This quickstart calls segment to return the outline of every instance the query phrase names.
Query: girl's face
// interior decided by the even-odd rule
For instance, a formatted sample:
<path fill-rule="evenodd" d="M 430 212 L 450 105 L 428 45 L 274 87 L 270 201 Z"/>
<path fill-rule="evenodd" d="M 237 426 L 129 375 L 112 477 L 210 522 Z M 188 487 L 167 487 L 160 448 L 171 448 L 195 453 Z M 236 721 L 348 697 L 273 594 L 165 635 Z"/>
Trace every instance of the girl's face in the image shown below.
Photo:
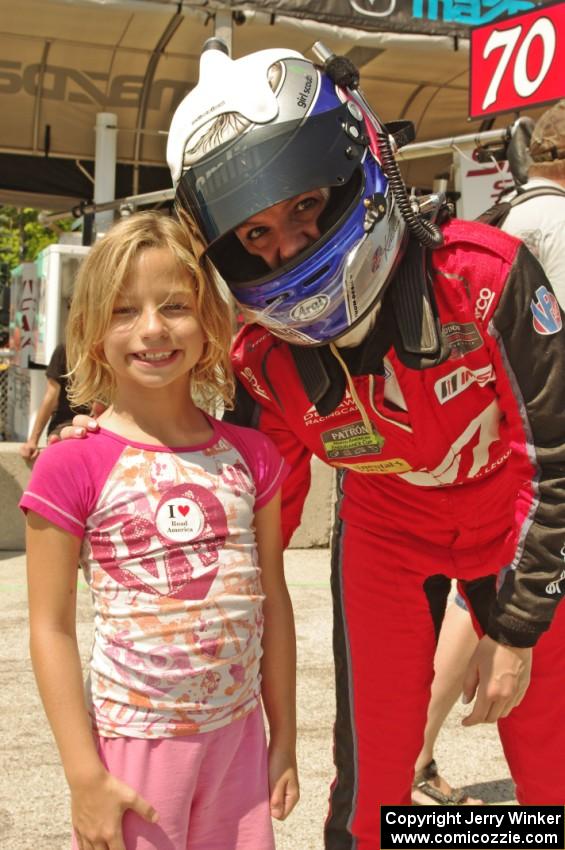
<path fill-rule="evenodd" d="M 183 273 L 174 257 L 167 248 L 149 248 L 140 252 L 124 285 L 113 306 L 111 321 L 103 340 L 103 349 L 108 364 L 114 373 L 118 395 L 129 389 L 138 390 L 142 388 L 156 390 L 168 387 L 187 392 L 190 384 L 190 372 L 202 356 L 205 338 L 194 308 L 192 276 Z"/>

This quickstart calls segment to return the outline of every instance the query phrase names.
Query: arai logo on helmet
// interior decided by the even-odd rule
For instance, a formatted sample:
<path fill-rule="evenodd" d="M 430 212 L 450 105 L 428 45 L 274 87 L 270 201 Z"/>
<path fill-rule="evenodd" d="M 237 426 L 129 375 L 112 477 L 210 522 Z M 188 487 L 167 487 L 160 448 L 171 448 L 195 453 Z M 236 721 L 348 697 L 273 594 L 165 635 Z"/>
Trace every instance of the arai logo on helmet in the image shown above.
<path fill-rule="evenodd" d="M 324 313 L 330 301 L 329 296 L 323 294 L 319 294 L 301 302 L 292 309 L 289 316 L 295 321 L 299 322 L 310 321 L 317 318 Z"/>

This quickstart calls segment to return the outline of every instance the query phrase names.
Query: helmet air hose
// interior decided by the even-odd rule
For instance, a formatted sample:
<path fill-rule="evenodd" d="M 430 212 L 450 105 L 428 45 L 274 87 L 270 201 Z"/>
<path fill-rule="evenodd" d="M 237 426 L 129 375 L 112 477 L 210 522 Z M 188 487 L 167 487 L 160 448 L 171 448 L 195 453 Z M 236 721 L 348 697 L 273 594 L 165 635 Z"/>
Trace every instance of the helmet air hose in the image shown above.
<path fill-rule="evenodd" d="M 388 179 L 400 212 L 411 232 L 424 247 L 431 248 L 437 248 L 443 245 L 443 236 L 439 227 L 423 217 L 419 211 L 415 212 L 413 208 L 413 203 L 409 196 L 391 147 L 387 133 L 379 132 L 377 136 L 379 141 L 383 170 Z"/>
<path fill-rule="evenodd" d="M 443 237 L 439 227 L 422 216 L 421 211 L 414 209 L 414 202 L 409 196 L 391 147 L 388 135 L 384 132 L 376 131 L 383 170 L 388 180 L 401 215 L 411 232 L 424 247 L 437 248 L 443 244 Z M 372 111 L 359 89 L 360 73 L 348 57 L 335 55 L 320 42 L 316 42 L 312 49 L 316 56 L 322 64 L 324 71 L 336 85 L 349 91 L 356 100 L 360 100 L 366 112 L 372 115 Z"/>

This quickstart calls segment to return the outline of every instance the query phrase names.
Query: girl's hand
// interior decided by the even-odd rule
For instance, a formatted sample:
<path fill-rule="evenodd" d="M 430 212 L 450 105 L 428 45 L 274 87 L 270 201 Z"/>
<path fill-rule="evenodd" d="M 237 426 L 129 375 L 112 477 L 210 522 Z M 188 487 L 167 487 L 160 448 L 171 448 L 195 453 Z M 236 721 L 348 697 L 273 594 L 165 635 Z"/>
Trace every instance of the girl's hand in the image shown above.
<path fill-rule="evenodd" d="M 476 700 L 471 714 L 464 718 L 462 723 L 465 727 L 484 722 L 494 722 L 510 713 L 523 699 L 530 681 L 532 648 L 518 648 L 500 644 L 485 635 L 480 641 L 469 663 L 463 684 L 463 704 L 471 703 L 476 691 Z"/>
<path fill-rule="evenodd" d="M 96 779 L 83 783 L 76 783 L 71 786 L 72 804 L 72 821 L 79 850 L 126 850 L 122 830 L 122 819 L 125 811 L 131 809 L 148 822 L 155 823 L 158 819 L 157 811 L 129 786 L 104 770 Z"/>
<path fill-rule="evenodd" d="M 270 808 L 271 816 L 279 820 L 283 820 L 288 816 L 299 800 L 299 787 L 295 754 L 283 749 L 278 749 L 274 746 L 269 748 L 268 770 L 270 795 Z"/>

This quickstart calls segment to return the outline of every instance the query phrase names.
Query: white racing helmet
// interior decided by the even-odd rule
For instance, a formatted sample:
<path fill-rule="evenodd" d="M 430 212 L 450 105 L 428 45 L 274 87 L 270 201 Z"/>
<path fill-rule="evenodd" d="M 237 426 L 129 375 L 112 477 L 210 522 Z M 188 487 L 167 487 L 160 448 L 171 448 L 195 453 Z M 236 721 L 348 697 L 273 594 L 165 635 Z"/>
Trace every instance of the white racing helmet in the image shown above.
<path fill-rule="evenodd" d="M 199 82 L 177 107 L 169 132 L 167 158 L 175 186 L 177 203 L 195 219 L 206 244 L 206 252 L 250 320 L 270 329 L 275 335 L 301 345 L 325 344 L 339 337 L 362 320 L 379 301 L 401 255 L 407 229 L 380 161 L 378 137 L 387 134 L 384 126 L 356 93 L 335 85 L 326 73 L 294 50 L 266 49 L 232 61 L 215 39 L 201 57 Z M 315 189 L 330 189 L 328 203 L 318 222 L 322 237 L 288 262 L 272 271 L 260 258 L 247 253 L 233 231 L 252 216 L 280 202 Z"/>

